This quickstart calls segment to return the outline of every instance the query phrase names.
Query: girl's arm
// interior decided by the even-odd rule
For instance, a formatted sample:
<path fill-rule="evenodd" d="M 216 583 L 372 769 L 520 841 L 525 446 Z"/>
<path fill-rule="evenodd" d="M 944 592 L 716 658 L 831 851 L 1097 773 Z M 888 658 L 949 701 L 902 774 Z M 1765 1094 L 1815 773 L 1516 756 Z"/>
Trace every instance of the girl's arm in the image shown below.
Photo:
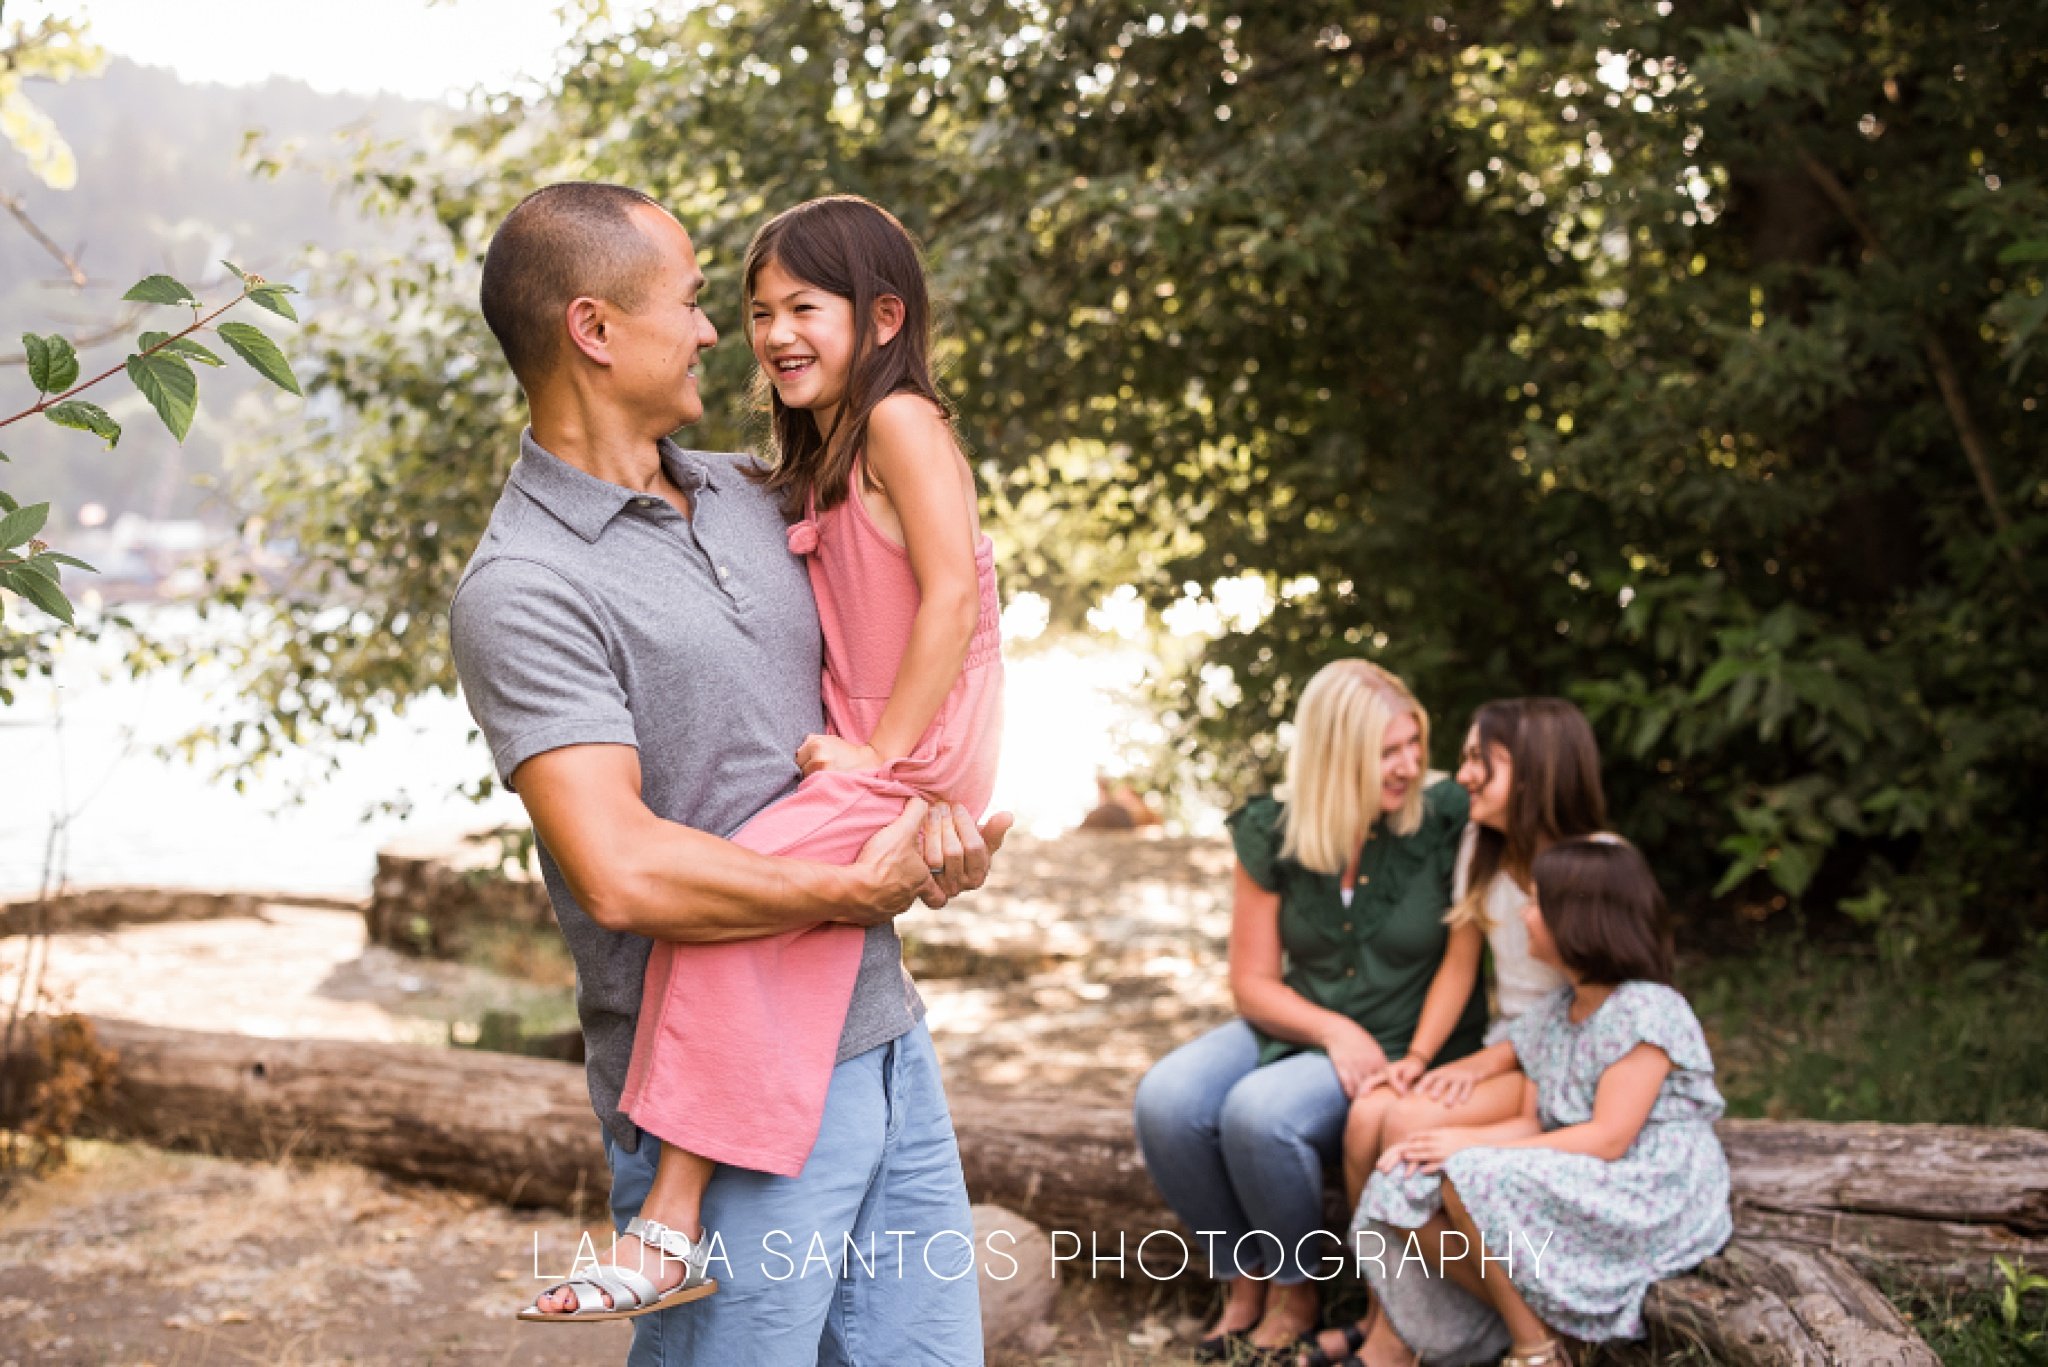
<path fill-rule="evenodd" d="M 1672 1065 L 1669 1056 L 1654 1044 L 1640 1043 L 1602 1073 L 1595 1094 L 1593 1118 L 1589 1122 L 1548 1131 L 1533 1130 L 1514 1137 L 1475 1139 L 1473 1129 L 1446 1128 L 1417 1134 L 1389 1151 L 1398 1161 L 1413 1164 L 1425 1172 L 1436 1172 L 1451 1154 L 1479 1144 L 1496 1148 L 1543 1148 L 1588 1155 L 1611 1162 L 1626 1155 L 1648 1117 Z M 1524 1115 L 1533 1121 L 1535 1114 L 1535 1084 L 1525 1083 Z"/>
<path fill-rule="evenodd" d="M 1429 987 L 1407 1055 L 1390 1067 L 1387 1080 L 1397 1094 L 1405 1095 L 1427 1069 L 1455 1027 L 1477 982 L 1484 937 L 1477 925 L 1467 923 L 1451 929 L 1443 957 Z"/>
<path fill-rule="evenodd" d="M 1620 1159 L 1629 1151 L 1644 1124 L 1673 1065 L 1668 1055 L 1654 1044 L 1640 1043 L 1602 1073 L 1595 1094 L 1593 1119 L 1584 1123 L 1537 1134 L 1499 1147 L 1543 1147 L 1584 1154 L 1611 1161 Z"/>
<path fill-rule="evenodd" d="M 1364 1084 L 1386 1068 L 1386 1058 L 1373 1036 L 1343 1014 L 1315 1005 L 1285 983 L 1282 973 L 1282 949 L 1279 930 L 1279 895 L 1258 885 L 1240 861 L 1235 868 L 1232 929 L 1229 950 L 1229 981 L 1238 1011 L 1248 1021 L 1273 1037 L 1322 1048 L 1329 1056 L 1348 1097 L 1357 1095 Z"/>
<path fill-rule="evenodd" d="M 880 482 L 900 524 L 920 598 L 911 633 L 882 716 L 864 748 L 840 755 L 812 739 L 798 756 L 806 774 L 817 768 L 872 768 L 909 754 L 926 732 L 958 678 L 978 622 L 980 601 L 975 552 L 976 530 L 970 479 L 948 424 L 928 401 L 909 393 L 884 398 L 869 417 L 865 457 Z"/>

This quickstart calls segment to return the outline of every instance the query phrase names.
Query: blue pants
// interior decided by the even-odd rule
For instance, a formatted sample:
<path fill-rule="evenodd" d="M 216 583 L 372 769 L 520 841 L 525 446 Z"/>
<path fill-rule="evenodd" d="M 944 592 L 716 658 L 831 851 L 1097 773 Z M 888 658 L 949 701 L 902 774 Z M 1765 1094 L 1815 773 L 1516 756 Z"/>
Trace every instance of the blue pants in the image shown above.
<path fill-rule="evenodd" d="M 983 1359 L 973 1227 L 957 1146 L 929 1033 L 921 1023 L 899 1039 L 838 1064 L 832 1075 L 819 1140 L 800 1174 L 792 1178 L 721 1166 L 710 1181 L 702 1211 L 707 1232 L 716 1236 L 710 1269 L 721 1289 L 708 1298 L 637 1319 L 628 1367 L 915 1367 L 976 1367 Z M 625 1152 L 607 1139 L 612 1218 L 621 1230 L 642 1204 L 654 1178 L 660 1141 L 644 1132 L 635 1152 Z"/>
<path fill-rule="evenodd" d="M 1145 1075 L 1136 1093 L 1136 1136 L 1147 1168 L 1164 1199 L 1208 1251 L 1211 1277 L 1223 1279 L 1262 1274 L 1283 1285 L 1307 1281 L 1325 1258 L 1341 1251 L 1341 1239 L 1323 1236 L 1323 1165 L 1339 1162 L 1349 1103 L 1325 1053 L 1306 1051 L 1259 1068 L 1257 1039 L 1249 1025 L 1239 1019 L 1213 1030 L 1167 1055 Z"/>

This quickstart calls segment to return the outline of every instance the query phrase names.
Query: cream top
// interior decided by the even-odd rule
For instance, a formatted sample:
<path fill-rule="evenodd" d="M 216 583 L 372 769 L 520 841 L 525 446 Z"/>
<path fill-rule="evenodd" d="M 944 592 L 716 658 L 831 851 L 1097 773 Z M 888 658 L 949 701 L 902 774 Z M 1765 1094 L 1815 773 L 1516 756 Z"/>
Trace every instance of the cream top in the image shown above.
<path fill-rule="evenodd" d="M 1549 994 L 1570 983 L 1560 971 L 1531 957 L 1527 933 L 1519 910 L 1534 896 L 1522 888 L 1504 870 L 1497 873 L 1486 893 L 1483 908 L 1487 922 L 1486 935 L 1494 970 L 1494 1019 L 1513 1020 Z M 1463 901 L 1469 885 L 1471 864 L 1475 855 L 1479 824 L 1469 821 L 1462 836 L 1453 875 L 1453 905 Z"/>

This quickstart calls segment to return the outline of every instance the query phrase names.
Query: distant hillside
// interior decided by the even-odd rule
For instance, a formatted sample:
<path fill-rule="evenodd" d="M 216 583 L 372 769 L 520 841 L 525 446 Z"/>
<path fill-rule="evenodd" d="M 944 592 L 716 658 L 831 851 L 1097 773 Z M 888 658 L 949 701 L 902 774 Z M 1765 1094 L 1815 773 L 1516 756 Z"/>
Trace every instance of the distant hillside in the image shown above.
<path fill-rule="evenodd" d="M 73 337 L 102 328 L 124 316 L 119 295 L 140 276 L 157 271 L 173 274 L 208 298 L 222 292 L 220 258 L 309 288 L 300 263 L 307 245 L 331 251 L 372 247 L 396 238 L 394 226 L 367 221 L 314 169 L 288 170 L 273 180 L 251 176 L 242 165 L 245 134 L 260 130 L 269 146 L 297 140 L 312 166 L 339 160 L 338 132 L 367 122 L 385 137 L 424 133 L 437 107 L 398 99 L 321 94 L 297 82 L 276 80 L 252 88 L 186 84 L 167 71 L 116 59 L 100 79 L 29 87 L 78 154 L 79 182 L 70 192 L 53 192 L 34 180 L 14 150 L 0 143 L 0 183 L 24 198 L 41 227 L 78 255 L 93 284 L 83 293 L 70 288 L 59 266 L 10 219 L 0 216 L 0 354 L 19 354 L 22 331 L 58 331 Z M 104 453 L 91 437 L 27 421 L 0 432 L 0 445 L 13 459 L 4 474 L 6 488 L 24 500 L 52 499 L 62 520 L 87 501 L 155 516 L 201 515 L 228 521 L 194 479 L 219 470 L 224 423 L 238 397 L 268 389 L 231 359 L 229 370 L 202 375 L 200 418 L 181 450 L 121 376 L 93 393 L 127 428 L 118 450 Z M 0 414 L 16 412 L 34 398 L 20 366 L 0 366 Z M 88 375 L 120 362 L 131 338 L 93 348 L 83 356 Z M 250 314 L 290 351 L 296 328 L 253 309 Z M 135 330 L 165 327 L 178 313 L 152 308 Z M 320 307 L 316 284 L 301 316 Z"/>

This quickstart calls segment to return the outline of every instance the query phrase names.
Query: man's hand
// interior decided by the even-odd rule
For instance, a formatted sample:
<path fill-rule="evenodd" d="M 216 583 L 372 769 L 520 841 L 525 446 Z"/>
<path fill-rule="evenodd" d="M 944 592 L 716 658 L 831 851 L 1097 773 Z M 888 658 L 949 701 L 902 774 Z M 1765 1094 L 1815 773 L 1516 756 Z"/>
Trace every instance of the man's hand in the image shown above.
<path fill-rule="evenodd" d="M 999 849 L 1015 821 L 1011 813 L 996 813 L 977 829 L 967 809 L 954 803 L 934 803 L 925 818 L 921 842 L 931 882 L 918 896 L 929 908 L 941 908 L 956 895 L 979 888 L 986 880 L 993 854 Z"/>
<path fill-rule="evenodd" d="M 865 926 L 887 923 L 911 905 L 921 894 L 928 897 L 935 889 L 932 869 L 926 865 L 920 838 L 930 807 L 924 800 L 912 798 L 897 819 L 871 837 L 850 869 L 850 897 L 835 920 Z"/>

